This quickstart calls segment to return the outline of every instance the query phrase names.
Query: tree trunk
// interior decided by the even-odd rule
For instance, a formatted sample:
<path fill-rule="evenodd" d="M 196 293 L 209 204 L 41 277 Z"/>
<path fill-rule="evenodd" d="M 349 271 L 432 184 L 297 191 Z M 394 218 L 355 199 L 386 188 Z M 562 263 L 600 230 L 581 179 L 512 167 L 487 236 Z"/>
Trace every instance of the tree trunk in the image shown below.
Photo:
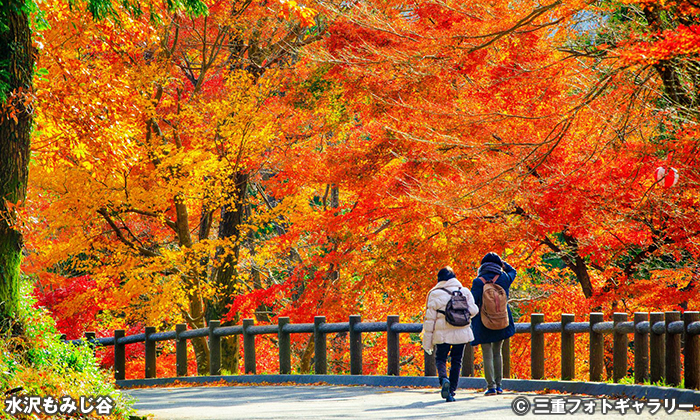
<path fill-rule="evenodd" d="M 692 121 L 697 117 L 697 105 L 700 100 L 700 96 L 697 91 L 699 74 L 697 66 L 683 66 L 681 62 L 665 59 L 652 65 L 661 79 L 666 99 L 670 101 L 674 107 L 679 113 L 687 115 Z M 652 32 L 663 30 L 665 26 L 661 8 L 656 8 L 652 5 L 648 5 L 643 8 L 644 15 Z M 671 17 L 671 23 L 689 24 L 691 22 L 679 16 L 675 17 Z M 690 85 L 690 89 L 686 88 Z"/>
<path fill-rule="evenodd" d="M 255 239 L 256 232 L 252 229 L 248 231 L 248 242 L 250 257 L 252 262 L 251 265 L 251 270 L 249 280 L 252 285 L 254 290 L 262 289 L 264 286 L 261 279 L 261 272 L 254 262 L 256 254 Z M 255 318 L 257 323 L 270 323 L 271 319 L 271 311 L 272 307 L 264 303 L 258 305 L 255 311 Z M 248 219 L 251 215 L 251 209 L 250 204 L 245 206 L 246 211 L 244 216 Z"/>
<path fill-rule="evenodd" d="M 16 225 L 16 207 L 24 202 L 26 195 L 30 149 L 30 137 L 33 119 L 32 98 L 32 81 L 34 64 L 29 19 L 22 1 L 5 0 L 0 7 L 0 20 L 7 26 L 4 30 L 0 27 L 0 332 L 6 331 L 16 316 L 19 298 L 19 278 L 22 248 L 22 236 Z"/>
<path fill-rule="evenodd" d="M 187 287 L 187 295 L 189 303 L 189 317 L 187 321 L 191 329 L 204 328 L 205 326 L 204 308 L 199 285 L 201 275 L 200 270 L 194 269 L 188 276 L 183 276 L 183 280 Z M 184 252 L 191 252 L 192 240 L 189 229 L 189 217 L 187 207 L 182 196 L 178 194 L 174 199 L 176 214 L 176 225 L 178 236 L 178 241 L 180 246 Z M 209 349 L 207 341 L 204 337 L 197 337 L 190 340 L 196 353 L 197 369 L 199 375 L 209 375 Z"/>
<path fill-rule="evenodd" d="M 307 344 L 300 357 L 300 373 L 304 374 L 311 373 L 311 363 L 313 358 L 315 354 L 315 334 L 311 333 L 308 339 Z"/>
<path fill-rule="evenodd" d="M 244 220 L 244 207 L 246 192 L 249 180 L 249 175 L 240 172 L 230 177 L 229 193 L 227 199 L 227 204 L 222 207 L 218 235 L 219 239 L 229 239 L 233 247 L 229 252 L 222 249 L 217 251 L 218 267 L 212 274 L 216 290 L 216 294 L 210 304 L 208 314 L 210 319 L 220 319 L 226 316 L 229 304 L 233 303 L 233 298 L 236 292 L 236 284 L 238 275 L 237 268 L 240 250 L 241 226 Z M 221 368 L 236 374 L 239 369 L 239 340 L 235 337 L 222 338 Z M 221 326 L 234 325 L 236 320 L 222 321 Z"/>
<path fill-rule="evenodd" d="M 332 184 L 330 190 L 330 207 L 334 209 L 338 209 L 340 205 L 339 200 L 339 189 L 336 184 Z M 332 284 L 340 278 L 339 270 L 336 264 L 332 263 L 329 268 L 329 272 L 327 278 Z M 337 238 L 331 238 L 330 241 L 333 245 L 335 251 L 337 251 L 338 243 Z M 334 215 L 338 214 L 337 210 Z"/>
<path fill-rule="evenodd" d="M 202 301 L 198 288 L 188 293 L 190 317 L 192 317 L 187 321 L 191 329 L 197 329 L 206 327 L 203 314 L 204 312 Z M 210 354 L 207 340 L 203 337 L 197 337 L 190 340 L 193 346 L 195 353 L 195 357 L 197 364 L 197 371 L 198 375 L 209 375 L 209 358 Z"/>
<path fill-rule="evenodd" d="M 574 272 L 582 288 L 584 295 L 587 299 L 591 298 L 593 294 L 593 288 L 587 266 L 585 260 L 578 254 L 578 244 L 577 239 L 565 233 L 561 233 L 562 237 L 569 249 L 563 250 L 555 243 L 546 236 L 542 242 L 552 249 L 564 262 L 569 269 Z"/>

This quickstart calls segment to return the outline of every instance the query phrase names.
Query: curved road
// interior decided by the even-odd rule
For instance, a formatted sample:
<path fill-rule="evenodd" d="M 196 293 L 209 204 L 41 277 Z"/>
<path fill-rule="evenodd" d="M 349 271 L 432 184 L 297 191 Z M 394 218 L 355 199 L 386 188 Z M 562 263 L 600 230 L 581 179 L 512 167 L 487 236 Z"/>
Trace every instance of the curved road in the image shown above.
<path fill-rule="evenodd" d="M 261 386 L 252 386 L 144 388 L 123 390 L 136 400 L 134 406 L 141 416 L 151 414 L 155 420 L 274 419 L 422 419 L 445 418 L 472 419 L 523 419 L 515 414 L 510 405 L 516 397 L 525 397 L 532 403 L 534 398 L 544 395 L 506 393 L 502 395 L 485 397 L 480 390 L 463 389 L 457 391 L 457 402 L 447 403 L 441 399 L 437 389 L 394 388 L 355 386 Z M 601 400 L 590 397 L 581 397 L 582 402 L 594 400 L 597 404 L 594 414 L 584 414 L 582 407 L 574 414 L 554 415 L 554 417 L 570 419 L 650 419 L 659 417 L 677 419 L 700 419 L 700 412 L 678 411 L 668 414 L 663 405 L 655 415 L 650 413 L 651 407 L 645 407 L 639 415 L 630 409 L 624 416 L 618 411 L 610 410 L 605 416 L 601 412 Z M 551 418 L 552 416 L 534 415 L 531 410 L 524 418 Z M 549 395 L 550 398 L 573 398 L 569 395 Z M 566 409 L 573 409 L 573 404 L 570 400 Z M 616 400 L 608 400 L 612 405 Z"/>

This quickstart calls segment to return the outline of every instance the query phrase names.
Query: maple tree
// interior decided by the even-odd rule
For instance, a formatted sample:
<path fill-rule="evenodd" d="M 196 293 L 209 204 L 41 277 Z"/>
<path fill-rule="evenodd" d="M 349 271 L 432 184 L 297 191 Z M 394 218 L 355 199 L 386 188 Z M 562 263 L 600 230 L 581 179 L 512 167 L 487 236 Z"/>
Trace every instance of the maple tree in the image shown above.
<path fill-rule="evenodd" d="M 491 10 L 496 28 L 489 33 L 488 19 L 475 13 L 467 15 L 479 24 L 474 28 L 458 25 L 464 35 L 445 32 L 445 25 L 460 22 L 454 9 L 432 10 L 431 22 L 441 33 L 432 36 L 418 9 L 409 11 L 416 19 L 394 13 L 378 23 L 354 10 L 350 14 L 357 24 L 364 43 L 352 42 L 354 34 L 339 37 L 341 48 L 333 44 L 325 54 L 337 64 L 368 99 L 359 102 L 362 115 L 380 116 L 359 129 L 374 143 L 413 164 L 400 167 L 406 179 L 402 186 L 411 199 L 449 207 L 449 218 L 462 210 L 466 217 L 456 219 L 461 223 L 476 223 L 494 239 L 524 245 L 531 256 L 543 255 L 538 249 L 543 244 L 559 255 L 576 276 L 587 298 L 595 292 L 589 264 L 612 270 L 601 277 L 616 277 L 615 266 L 620 264 L 623 277 L 629 277 L 641 262 L 672 242 L 692 255 L 697 251 L 692 242 L 698 231 L 693 226 L 694 145 L 675 141 L 661 146 L 655 140 L 669 113 L 650 106 L 660 94 L 653 79 L 640 88 L 627 62 L 592 65 L 581 52 L 570 48 L 582 11 L 609 13 L 610 5 L 590 7 L 585 4 L 554 4 L 523 9 L 522 16 L 509 16 L 510 21 Z M 664 191 L 650 176 L 665 150 L 672 148 L 686 183 L 678 192 L 686 196 L 678 206 L 688 212 L 674 223 L 676 239 L 664 238 L 646 212 L 655 212 L 674 191 Z M 457 65 L 466 77 L 459 85 L 460 72 L 454 71 L 455 50 L 470 52 L 472 69 Z M 424 214 L 435 213 L 450 230 L 455 228 L 448 218 L 431 209 Z M 454 176 L 450 180 L 437 176 L 439 163 Z M 516 39 L 520 48 L 514 53 L 506 47 Z M 383 184 L 372 191 L 386 191 L 395 186 Z M 592 58 L 600 60 L 600 49 L 593 48 Z M 481 251 L 495 241 L 480 241 Z M 485 64 L 473 59 L 488 54 Z M 557 34 L 546 32 L 556 22 Z M 476 96 L 480 88 L 490 96 Z M 377 158 L 371 162 L 379 167 L 383 162 Z M 460 41 L 456 47 L 444 39 Z M 429 255 L 440 255 L 440 251 L 431 249 Z M 441 231 L 439 224 L 427 232 Z M 537 263 L 539 258 L 529 258 L 527 263 Z M 390 73 L 392 84 L 383 83 Z M 449 101 L 455 98 L 462 99 L 458 105 Z M 420 44 L 423 39 L 440 42 Z M 625 222 L 609 229 L 623 217 Z M 409 266 L 425 268 L 421 263 Z"/>
<path fill-rule="evenodd" d="M 204 328 L 206 319 L 218 318 L 241 285 L 238 269 L 240 245 L 248 231 L 243 223 L 247 191 L 251 189 L 276 135 L 276 111 L 268 106 L 280 79 L 276 68 L 287 62 L 298 47 L 315 41 L 321 28 L 309 29 L 308 8 L 293 7 L 290 21 L 269 14 L 268 6 L 248 2 L 208 4 L 209 16 L 195 17 L 152 7 L 150 16 L 132 17 L 125 11 L 115 10 L 120 26 L 85 19 L 61 2 L 52 3 L 46 17 L 53 27 L 43 33 L 46 49 L 42 61 L 49 76 L 38 83 L 42 113 L 35 141 L 37 165 L 32 174 L 37 192 L 35 208 L 41 212 L 44 229 L 34 239 L 43 242 L 33 259 L 47 285 L 62 283 L 64 277 L 88 272 L 98 284 L 117 284 L 119 288 L 112 297 L 117 313 L 128 307 L 135 310 L 131 315 L 115 316 L 123 322 L 170 323 L 182 318 L 193 328 Z M 198 370 L 208 372 L 208 349 L 205 339 L 194 339 Z M 238 343 L 227 339 L 230 350 L 223 366 L 237 370 Z M 291 6 L 280 4 L 280 14 L 288 16 Z M 43 271 L 45 267 L 58 267 L 54 273 Z M 165 24 L 154 24 L 153 14 Z"/>
<path fill-rule="evenodd" d="M 329 64 L 323 75 L 328 86 L 324 100 L 331 104 L 342 94 L 343 109 L 331 128 L 316 137 L 332 134 L 332 141 L 296 143 L 294 160 L 281 162 L 283 170 L 266 184 L 273 196 L 298 203 L 301 195 L 317 216 L 295 221 L 284 237 L 287 244 L 306 243 L 304 259 L 311 268 L 297 280 L 307 296 L 297 297 L 287 313 L 308 313 L 320 309 L 343 316 L 346 309 L 335 306 L 336 290 L 359 311 L 369 311 L 378 319 L 392 310 L 410 314 L 420 312 L 424 293 L 430 287 L 431 269 L 446 264 L 463 268 L 466 277 L 486 249 L 495 249 L 515 259 L 541 297 L 551 295 L 550 284 L 575 294 L 570 282 L 576 282 L 588 301 L 577 309 L 614 311 L 621 303 L 627 311 L 656 309 L 660 303 L 639 300 L 639 291 L 654 285 L 655 297 L 670 308 L 693 306 L 698 301 L 693 282 L 697 265 L 696 191 L 697 187 L 695 120 L 690 120 L 681 131 L 671 129 L 676 111 L 657 107 L 668 94 L 668 83 L 652 74 L 641 74 L 625 60 L 601 60 L 601 48 L 595 45 L 574 45 L 586 40 L 580 28 L 592 13 L 607 16 L 620 5 L 557 4 L 523 7 L 520 15 L 480 5 L 427 5 L 421 20 L 421 9 L 388 4 L 385 10 L 372 3 L 358 3 L 330 28 L 331 38 L 311 53 Z M 684 182 L 674 189 L 665 189 L 652 178 L 656 166 L 670 164 L 670 150 Z M 273 304 L 286 289 L 276 287 L 250 297 L 249 311 L 261 300 Z M 340 211 L 326 206 L 326 185 L 340 186 Z M 342 267 L 341 279 L 318 275 L 319 268 Z M 681 28 L 687 53 L 693 55 L 691 31 Z M 612 19 L 609 26 L 590 31 L 617 33 Z M 559 314 L 563 307 L 548 308 L 546 313 Z M 474 20 L 474 28 L 464 24 L 465 15 Z M 681 137 L 669 138 L 669 131 L 686 133 Z M 308 143 L 314 143 L 317 153 L 309 153 Z M 667 275 L 673 269 L 673 278 L 657 281 Z M 570 269 L 574 279 L 558 268 Z M 690 82 L 682 87 L 697 92 Z M 631 51 L 627 57 L 643 57 Z"/>
<path fill-rule="evenodd" d="M 332 138 L 310 155 L 308 143 L 320 144 L 307 130 L 308 141 L 295 144 L 293 161 L 282 161 L 282 171 L 267 183 L 272 195 L 295 201 L 305 194 L 307 202 L 324 204 L 311 207 L 320 217 L 295 222 L 286 235 L 289 243 L 316 241 L 313 267 L 347 267 L 350 276 L 325 283 L 316 291 L 325 295 L 331 282 L 341 290 L 357 293 L 386 293 L 413 313 L 422 306 L 422 292 L 427 290 L 426 274 L 436 262 L 476 261 L 487 247 L 506 248 L 507 221 L 496 226 L 494 212 L 506 217 L 511 193 L 517 193 L 519 180 L 526 177 L 566 132 L 560 115 L 570 101 L 559 73 L 568 71 L 561 54 L 551 50 L 547 33 L 535 34 L 537 26 L 545 26 L 551 7 L 524 7 L 520 17 L 506 7 L 489 9 L 480 20 L 463 11 L 428 4 L 405 11 L 392 3 L 377 11 L 374 4 L 359 3 L 345 11 L 342 19 L 337 20 L 326 43 L 309 54 L 330 64 L 319 77 L 335 80 L 324 99 L 329 106 L 341 101 L 343 108 L 316 138 L 332 133 Z M 340 211 L 327 205 L 323 185 L 340 187 Z M 469 227 L 493 218 L 494 226 Z M 318 235 L 312 235 L 318 224 L 324 225 Z M 517 42 L 505 36 L 517 32 Z M 546 97 L 533 94 L 545 90 Z M 529 62 L 536 68 L 526 71 Z M 538 115 L 523 118 L 536 110 Z"/>
<path fill-rule="evenodd" d="M 695 244 L 698 232 L 695 195 L 697 191 L 696 139 L 697 113 L 691 108 L 698 91 L 692 56 L 693 35 L 685 26 L 698 17 L 697 8 L 683 2 L 660 5 L 655 2 L 623 3 L 611 2 L 592 7 L 589 12 L 598 22 L 593 30 L 569 41 L 565 51 L 580 61 L 602 88 L 598 98 L 590 107 L 603 117 L 604 125 L 594 120 L 587 123 L 600 140 L 576 143 L 576 150 L 586 150 L 583 162 L 572 161 L 553 175 L 550 182 L 536 181 L 542 186 L 539 206 L 553 208 L 546 202 L 563 197 L 573 205 L 552 211 L 543 208 L 544 214 L 555 215 L 559 226 L 552 230 L 560 235 L 546 237 L 544 243 L 560 255 L 576 274 L 588 298 L 594 294 L 590 270 L 606 283 L 598 290 L 613 300 L 634 298 L 632 283 L 649 277 L 657 269 L 676 268 L 674 288 L 691 290 L 697 275 L 698 248 Z M 683 183 L 671 189 L 652 178 L 656 166 L 678 168 Z M 559 150 L 559 159 L 571 159 L 565 148 Z M 658 32 L 664 24 L 666 32 Z M 539 188 L 534 181 L 530 187 Z"/>
<path fill-rule="evenodd" d="M 211 318 L 236 323 L 250 315 L 265 323 L 286 315 L 294 322 L 311 322 L 314 315 L 326 314 L 329 322 L 344 321 L 354 312 L 375 320 L 399 312 L 403 322 L 420 322 L 425 297 L 438 267 L 451 264 L 466 286 L 487 250 L 496 250 L 520 270 L 513 304 L 523 322 L 531 312 L 557 313 L 691 307 L 697 304 L 697 112 L 697 7 L 689 2 L 521 2 L 515 10 L 509 2 L 386 2 L 244 3 L 208 3 L 208 17 L 194 17 L 152 5 L 137 17 L 120 8 L 111 9 L 122 25 L 91 21 L 60 2 L 49 2 L 40 63 L 47 70 L 37 82 L 40 109 L 29 200 L 33 215 L 28 272 L 37 273 L 44 291 L 69 286 L 88 273 L 91 286 L 64 301 L 56 316 L 71 319 L 91 292 L 105 304 L 99 316 L 102 327 L 151 324 L 167 329 L 184 318 L 195 329 Z M 293 343 L 302 372 L 309 369 L 314 339 L 298 336 Z M 653 178 L 657 166 L 679 170 L 679 185 L 666 188 Z M 237 371 L 238 343 L 226 341 L 227 371 Z M 368 357 L 369 371 L 381 371 L 381 344 L 375 344 Z M 206 342 L 194 341 L 200 373 L 207 369 Z M 420 347 L 406 335 L 406 359 Z M 526 357 L 526 344 L 514 340 L 514 354 Z M 406 367 L 413 370 L 423 362 L 418 355 Z"/>
<path fill-rule="evenodd" d="M 13 319 L 17 309 L 19 274 L 23 242 L 16 217 L 16 208 L 22 205 L 26 196 L 31 134 L 34 108 L 33 82 L 35 54 L 32 43 L 32 27 L 30 17 L 33 13 L 35 26 L 41 30 L 44 24 L 41 12 L 33 0 L 9 0 L 2 3 L 0 11 L 0 51 L 4 56 L 0 69 L 0 102 L 2 109 L 0 116 L 0 150 L 4 158 L 3 169 L 0 173 L 0 245 L 0 300 L 0 327 L 5 331 Z M 114 10 L 111 0 L 90 0 L 85 4 L 92 15 L 99 19 L 112 14 Z M 185 9 L 195 14 L 200 14 L 207 11 L 199 0 L 168 1 L 168 7 L 172 10 Z M 140 11 L 138 5 L 131 5 L 130 11 L 138 15 Z"/>

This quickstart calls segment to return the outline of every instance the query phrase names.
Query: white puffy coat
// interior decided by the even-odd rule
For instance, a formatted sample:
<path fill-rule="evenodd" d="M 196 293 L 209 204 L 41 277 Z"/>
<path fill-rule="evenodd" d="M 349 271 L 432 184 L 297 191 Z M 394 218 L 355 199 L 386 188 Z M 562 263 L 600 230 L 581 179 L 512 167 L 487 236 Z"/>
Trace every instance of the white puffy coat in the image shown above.
<path fill-rule="evenodd" d="M 443 343 L 454 344 L 459 344 L 468 343 L 474 340 L 473 332 L 470 326 L 456 327 L 446 322 L 444 314 L 437 312 L 437 310 L 444 310 L 451 297 L 451 293 L 449 294 L 442 290 L 436 289 L 444 288 L 451 292 L 460 289 L 461 293 L 467 298 L 468 304 L 468 310 L 473 318 L 479 311 L 479 310 L 469 289 L 462 286 L 460 282 L 454 277 L 448 280 L 439 282 L 431 290 L 428 294 L 427 299 L 425 317 L 423 325 L 423 348 L 426 350 L 432 350 L 434 345 Z"/>

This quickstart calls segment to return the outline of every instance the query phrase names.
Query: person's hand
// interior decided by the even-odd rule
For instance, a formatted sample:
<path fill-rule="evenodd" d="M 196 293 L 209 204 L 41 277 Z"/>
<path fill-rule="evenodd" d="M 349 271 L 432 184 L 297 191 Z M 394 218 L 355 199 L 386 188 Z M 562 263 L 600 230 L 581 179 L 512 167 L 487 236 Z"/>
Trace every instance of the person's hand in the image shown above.
<path fill-rule="evenodd" d="M 427 349 L 424 349 L 424 350 L 428 355 L 432 355 L 433 353 L 433 349 L 431 348 Z"/>

